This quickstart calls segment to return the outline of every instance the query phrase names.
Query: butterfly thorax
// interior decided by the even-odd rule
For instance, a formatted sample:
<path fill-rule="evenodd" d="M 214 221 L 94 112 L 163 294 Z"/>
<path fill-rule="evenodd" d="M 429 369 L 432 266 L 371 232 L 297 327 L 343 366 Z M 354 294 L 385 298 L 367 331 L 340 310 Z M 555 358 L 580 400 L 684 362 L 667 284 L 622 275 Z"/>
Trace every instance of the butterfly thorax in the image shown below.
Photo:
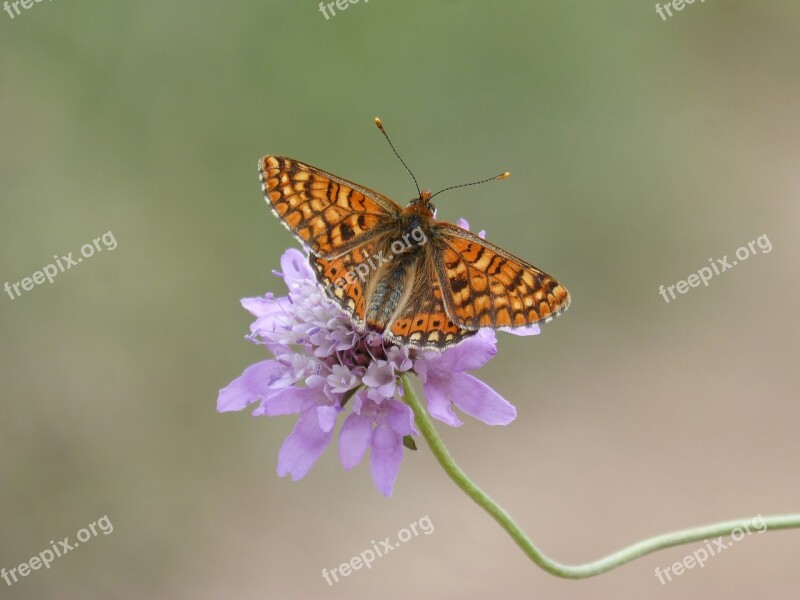
<path fill-rule="evenodd" d="M 410 296 L 418 286 L 419 265 L 426 259 L 426 244 L 430 243 L 432 219 L 428 214 L 417 212 L 416 207 L 409 207 L 404 211 L 391 231 L 381 240 L 379 253 L 385 258 L 375 274 L 365 294 L 368 299 L 365 320 L 370 327 L 378 331 L 383 331 L 393 320 L 399 309 L 408 302 Z"/>

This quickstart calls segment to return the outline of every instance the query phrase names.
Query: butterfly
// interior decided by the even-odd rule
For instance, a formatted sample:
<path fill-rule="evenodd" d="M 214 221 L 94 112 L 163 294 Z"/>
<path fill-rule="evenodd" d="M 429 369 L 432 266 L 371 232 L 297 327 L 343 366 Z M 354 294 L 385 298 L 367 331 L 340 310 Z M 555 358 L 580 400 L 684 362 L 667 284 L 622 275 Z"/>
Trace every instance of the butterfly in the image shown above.
<path fill-rule="evenodd" d="M 551 276 L 467 230 L 453 224 L 436 220 L 431 191 L 422 191 L 404 208 L 380 193 L 317 168 L 283 156 L 268 155 L 259 160 L 259 173 L 265 197 L 277 219 L 304 245 L 325 295 L 341 307 L 362 331 L 368 329 L 382 333 L 389 341 L 421 350 L 444 350 L 475 334 L 481 328 L 517 328 L 550 321 L 566 309 L 571 299 L 566 289 Z M 386 136 L 379 120 L 375 121 Z"/>

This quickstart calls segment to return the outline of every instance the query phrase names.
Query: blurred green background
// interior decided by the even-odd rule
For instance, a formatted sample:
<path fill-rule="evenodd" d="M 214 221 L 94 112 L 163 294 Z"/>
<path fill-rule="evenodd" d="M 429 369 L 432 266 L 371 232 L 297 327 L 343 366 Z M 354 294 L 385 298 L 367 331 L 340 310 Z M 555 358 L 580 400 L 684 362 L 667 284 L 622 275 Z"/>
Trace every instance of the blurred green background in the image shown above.
<path fill-rule="evenodd" d="M 110 230 L 119 244 L 15 299 L 1 295 L 0 567 L 11 568 L 106 514 L 115 528 L 9 587 L 0 580 L 0 597 L 16 599 L 381 598 L 789 598 L 799 588 L 800 531 L 753 536 L 663 587 L 653 574 L 698 547 L 692 545 L 652 555 L 591 581 L 558 581 L 534 567 L 497 526 L 450 483 L 424 445 L 404 460 L 393 499 L 374 490 L 366 464 L 344 473 L 333 445 L 304 480 L 294 484 L 275 475 L 278 448 L 295 420 L 215 413 L 217 390 L 266 354 L 243 339 L 250 321 L 238 298 L 284 289 L 270 273 L 293 240 L 266 208 L 260 192 L 255 163 L 266 152 L 292 156 L 407 201 L 415 188 L 370 121 L 378 114 L 423 187 L 435 189 L 511 170 L 508 180 L 441 196 L 438 217 L 451 221 L 463 216 L 494 241 L 558 277 L 573 294 L 573 307 L 535 339 L 500 335 L 498 358 L 477 374 L 518 407 L 518 419 L 507 428 L 490 428 L 472 420 L 442 435 L 465 470 L 509 510 L 537 543 L 557 561 L 582 562 L 662 531 L 733 517 L 799 511 L 798 368 L 800 133 L 800 6 L 792 0 L 695 2 L 665 23 L 645 1 L 373 1 L 354 5 L 327 21 L 314 2 L 38 2 L 13 19 L 0 12 L 0 251 L 0 283 L 15 282 Z M 329 588 L 320 574 L 427 514 L 436 529 Z M 775 247 L 666 305 L 658 291 L 764 233 Z"/>

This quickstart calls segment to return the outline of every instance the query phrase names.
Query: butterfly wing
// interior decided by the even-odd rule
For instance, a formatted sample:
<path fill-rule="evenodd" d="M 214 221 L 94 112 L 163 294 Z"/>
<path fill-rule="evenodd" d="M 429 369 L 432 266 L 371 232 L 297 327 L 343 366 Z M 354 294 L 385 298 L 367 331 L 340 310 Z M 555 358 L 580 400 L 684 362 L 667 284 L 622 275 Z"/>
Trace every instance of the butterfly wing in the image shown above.
<path fill-rule="evenodd" d="M 415 264 L 408 274 L 407 291 L 384 335 L 391 341 L 398 344 L 420 349 L 442 350 L 456 344 L 478 332 L 463 328 L 454 323 L 446 309 L 433 255 L 430 245 L 426 245 Z"/>
<path fill-rule="evenodd" d="M 318 279 L 328 298 L 339 305 L 356 324 L 359 329 L 365 329 L 367 301 L 375 287 L 376 279 L 380 277 L 379 270 L 380 258 L 383 254 L 383 247 L 386 238 L 385 234 L 372 237 L 359 245 L 334 258 L 310 255 L 310 260 Z"/>
<path fill-rule="evenodd" d="M 444 290 L 443 296 L 448 313 L 456 324 L 467 329 L 486 327 L 518 327 L 549 321 L 569 307 L 570 297 L 566 289 L 553 278 L 540 270 L 470 232 L 449 223 L 437 223 L 435 252 L 439 253 L 436 262 L 440 281 Z"/>
<path fill-rule="evenodd" d="M 469 330 L 457 326 L 447 314 L 432 255 L 428 246 L 421 246 L 416 253 L 392 256 L 390 246 L 399 236 L 390 230 L 370 239 L 342 255 L 331 259 L 311 255 L 311 262 L 317 273 L 317 277 L 327 296 L 343 309 L 361 330 L 370 329 L 381 332 L 389 341 L 414 348 L 441 350 L 475 334 L 477 330 Z"/>
<path fill-rule="evenodd" d="M 344 255 L 395 222 L 401 208 L 390 199 L 374 191 L 311 166 L 286 157 L 267 155 L 259 163 L 259 172 L 265 197 L 277 217 L 313 255 L 331 258 Z"/>

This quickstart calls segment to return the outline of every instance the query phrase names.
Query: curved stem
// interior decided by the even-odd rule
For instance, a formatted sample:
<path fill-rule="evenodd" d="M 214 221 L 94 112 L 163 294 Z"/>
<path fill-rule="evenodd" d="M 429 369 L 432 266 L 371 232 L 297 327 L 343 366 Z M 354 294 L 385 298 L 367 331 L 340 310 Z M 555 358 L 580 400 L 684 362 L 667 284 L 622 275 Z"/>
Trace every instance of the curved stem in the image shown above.
<path fill-rule="evenodd" d="M 436 431 L 427 411 L 413 390 L 406 374 L 401 374 L 401 380 L 404 392 L 404 400 L 413 410 L 416 423 L 438 461 L 452 480 L 474 501 L 498 522 L 532 561 L 547 572 L 563 578 L 576 579 L 588 578 L 606 572 L 647 554 L 674 546 L 729 535 L 739 527 L 743 533 L 753 528 L 758 531 L 794 528 L 800 527 L 800 514 L 761 517 L 737 519 L 659 535 L 633 544 L 595 561 L 579 565 L 567 565 L 554 561 L 541 552 L 503 509 L 467 477 L 450 455 Z M 760 522 L 757 528 L 754 524 L 755 518 Z"/>

